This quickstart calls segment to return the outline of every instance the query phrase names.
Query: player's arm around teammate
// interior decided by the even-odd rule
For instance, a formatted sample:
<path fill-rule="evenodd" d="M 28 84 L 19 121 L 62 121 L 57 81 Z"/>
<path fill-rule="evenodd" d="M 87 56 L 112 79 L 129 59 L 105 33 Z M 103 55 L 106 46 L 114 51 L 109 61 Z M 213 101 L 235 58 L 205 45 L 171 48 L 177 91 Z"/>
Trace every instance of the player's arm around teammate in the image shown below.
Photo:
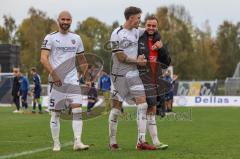
<path fill-rule="evenodd" d="M 145 139 L 146 129 L 146 116 L 147 106 L 145 94 L 141 79 L 139 77 L 139 73 L 137 69 L 137 65 L 145 65 L 146 61 L 143 54 L 137 58 L 137 44 L 140 33 L 140 29 L 137 29 L 140 23 L 141 15 L 141 9 L 136 7 L 127 7 L 124 13 L 126 21 L 124 25 L 114 30 L 111 36 L 111 41 L 113 45 L 112 51 L 113 55 L 112 57 L 113 61 L 112 70 L 112 79 L 113 83 L 112 94 L 112 109 L 109 116 L 109 132 L 110 142 L 109 146 L 111 150 L 119 149 L 116 139 L 116 136 L 118 120 L 117 119 L 121 112 L 122 102 L 128 98 L 133 99 L 137 106 L 137 117 L 138 133 L 136 149 L 141 150 L 155 150 L 156 148 L 146 143 Z"/>
<path fill-rule="evenodd" d="M 158 91 L 157 89 L 162 86 L 158 86 L 157 81 L 159 76 L 158 72 L 161 72 L 161 68 L 158 60 L 161 53 L 158 50 L 162 48 L 163 46 L 160 36 L 157 32 L 158 22 L 157 18 L 153 15 L 149 15 L 151 16 L 146 17 L 145 26 L 145 32 L 140 38 L 138 42 L 139 47 L 138 48 L 138 55 L 145 55 L 146 59 L 147 59 L 148 63 L 145 68 L 139 67 L 140 72 L 140 78 L 141 78 L 143 82 L 146 95 L 147 103 L 148 103 L 147 116 L 147 128 L 151 136 L 153 143 L 156 147 L 160 149 L 164 149 L 168 147 L 168 145 L 166 145 L 160 142 L 158 138 L 157 131 L 156 119 L 155 119 Z"/>

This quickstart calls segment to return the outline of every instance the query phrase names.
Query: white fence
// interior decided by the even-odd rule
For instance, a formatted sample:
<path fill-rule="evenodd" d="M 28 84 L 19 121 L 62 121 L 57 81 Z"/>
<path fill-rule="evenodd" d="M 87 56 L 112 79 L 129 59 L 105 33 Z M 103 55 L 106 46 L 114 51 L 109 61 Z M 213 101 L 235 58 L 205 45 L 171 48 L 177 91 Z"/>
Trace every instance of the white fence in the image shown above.
<path fill-rule="evenodd" d="M 214 107 L 224 107 L 228 106 L 235 107 L 240 107 L 240 96 L 174 96 L 174 101 L 173 106 L 186 106 L 201 107 L 205 106 Z"/>

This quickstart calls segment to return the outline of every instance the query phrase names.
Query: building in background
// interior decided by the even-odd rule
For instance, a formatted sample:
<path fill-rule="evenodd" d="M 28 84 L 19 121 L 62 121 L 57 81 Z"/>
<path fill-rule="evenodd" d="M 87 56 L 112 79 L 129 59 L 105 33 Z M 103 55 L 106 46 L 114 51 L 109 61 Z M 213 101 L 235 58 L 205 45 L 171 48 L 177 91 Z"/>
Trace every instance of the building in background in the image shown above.
<path fill-rule="evenodd" d="M 16 45 L 6 44 L 0 44 L 0 91 L 0 103 L 7 104 L 12 103 L 11 94 L 12 85 L 13 79 L 12 69 L 17 66 L 17 67 L 20 66 L 20 47 Z"/>
<path fill-rule="evenodd" d="M 12 72 L 13 67 L 20 66 L 21 62 L 20 61 L 20 47 L 16 45 L 6 44 L 0 44 L 0 64 L 1 72 L 8 72 L 6 73 Z"/>

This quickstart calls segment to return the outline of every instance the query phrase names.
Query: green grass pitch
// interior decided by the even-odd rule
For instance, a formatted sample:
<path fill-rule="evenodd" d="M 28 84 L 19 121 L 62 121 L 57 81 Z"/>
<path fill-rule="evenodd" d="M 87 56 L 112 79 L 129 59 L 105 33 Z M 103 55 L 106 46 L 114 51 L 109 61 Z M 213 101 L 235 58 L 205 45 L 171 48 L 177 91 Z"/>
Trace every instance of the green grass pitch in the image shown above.
<path fill-rule="evenodd" d="M 84 121 L 83 132 L 82 138 L 84 143 L 92 145 L 88 151 L 80 151 L 76 152 L 72 150 L 72 144 L 66 146 L 59 152 L 52 152 L 50 148 L 52 145 L 49 126 L 49 121 L 50 117 L 47 113 L 42 115 L 36 114 L 12 114 L 13 108 L 0 108 L 0 159 L 16 157 L 20 159 L 50 159 L 54 158 L 59 159 L 104 159 L 108 158 L 127 159 L 151 159 L 155 158 L 162 159 L 240 159 L 240 108 L 227 107 L 223 108 L 188 108 L 180 107 L 173 110 L 178 113 L 176 117 L 170 116 L 163 119 L 158 118 L 158 134 L 162 142 L 169 144 L 168 150 L 146 151 L 138 151 L 135 149 L 136 139 L 136 124 L 133 107 L 126 110 L 126 112 L 130 112 L 131 115 L 121 117 L 118 126 L 118 142 L 122 150 L 113 152 L 108 150 L 108 115 L 98 117 L 94 119 Z M 73 140 L 71 121 L 67 120 L 61 120 L 61 131 L 60 138 L 62 144 L 68 143 Z M 149 134 L 147 134 L 147 140 L 150 142 Z"/>

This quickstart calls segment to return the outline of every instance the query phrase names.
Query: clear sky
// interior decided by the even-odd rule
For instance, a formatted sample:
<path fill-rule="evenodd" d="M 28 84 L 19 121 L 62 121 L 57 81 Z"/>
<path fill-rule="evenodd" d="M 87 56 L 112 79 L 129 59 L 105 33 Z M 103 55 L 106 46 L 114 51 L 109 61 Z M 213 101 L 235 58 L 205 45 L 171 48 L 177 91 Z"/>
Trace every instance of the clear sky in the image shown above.
<path fill-rule="evenodd" d="M 191 15 L 193 24 L 201 28 L 206 20 L 208 20 L 213 32 L 215 32 L 220 24 L 225 20 L 231 21 L 235 23 L 240 21 L 240 0 L 100 0 L 36 0 L 0 0 L 0 24 L 3 25 L 3 20 L 2 16 L 5 14 L 10 15 L 16 20 L 17 25 L 19 25 L 23 19 L 27 17 L 27 13 L 28 9 L 32 6 L 45 12 L 46 12 L 49 17 L 56 19 L 59 11 L 64 10 L 69 10 L 72 14 L 73 18 L 73 22 L 72 29 L 76 29 L 77 21 L 81 21 L 85 19 L 90 16 L 96 17 L 100 20 L 109 24 L 116 20 L 120 22 L 120 24 L 124 22 L 123 12 L 125 8 L 131 5 L 139 7 L 143 10 L 143 14 L 144 16 L 147 12 L 151 13 L 155 13 L 156 9 L 161 6 L 167 6 L 172 4 L 183 5 L 190 14 Z"/>

